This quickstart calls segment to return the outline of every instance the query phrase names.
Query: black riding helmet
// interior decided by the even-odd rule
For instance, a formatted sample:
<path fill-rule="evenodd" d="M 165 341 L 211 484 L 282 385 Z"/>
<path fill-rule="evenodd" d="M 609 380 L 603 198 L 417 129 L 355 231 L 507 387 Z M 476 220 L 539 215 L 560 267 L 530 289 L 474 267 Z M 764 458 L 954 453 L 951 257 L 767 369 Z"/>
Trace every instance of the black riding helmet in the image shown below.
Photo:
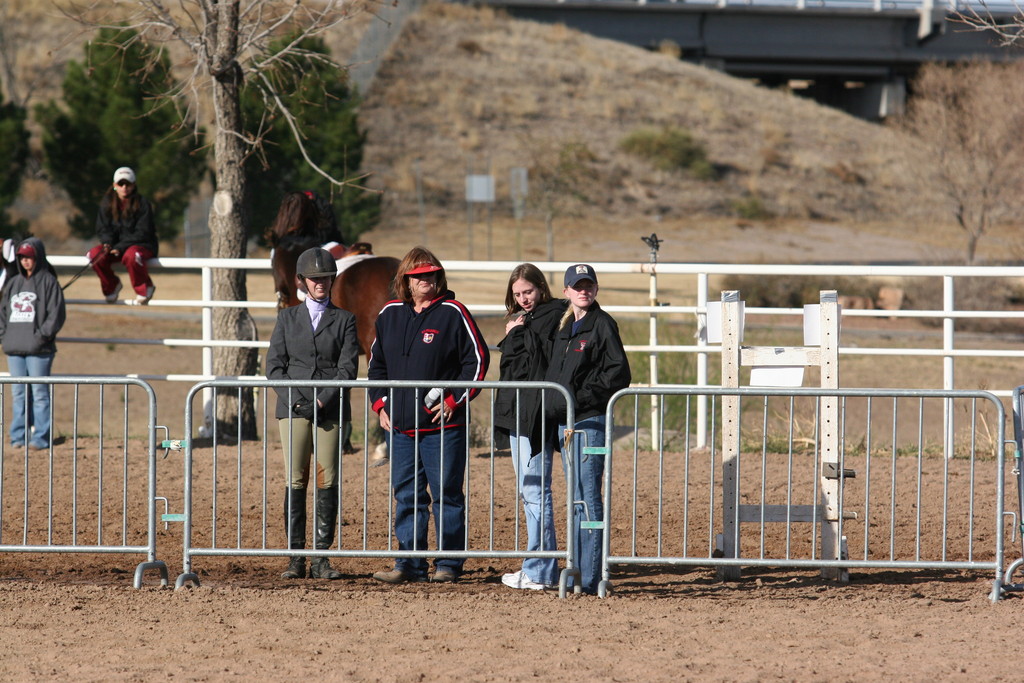
<path fill-rule="evenodd" d="M 299 278 L 313 278 L 327 276 L 335 276 L 337 272 L 336 260 L 328 251 L 318 247 L 314 247 L 303 252 L 298 258 L 296 264 L 296 273 Z"/>

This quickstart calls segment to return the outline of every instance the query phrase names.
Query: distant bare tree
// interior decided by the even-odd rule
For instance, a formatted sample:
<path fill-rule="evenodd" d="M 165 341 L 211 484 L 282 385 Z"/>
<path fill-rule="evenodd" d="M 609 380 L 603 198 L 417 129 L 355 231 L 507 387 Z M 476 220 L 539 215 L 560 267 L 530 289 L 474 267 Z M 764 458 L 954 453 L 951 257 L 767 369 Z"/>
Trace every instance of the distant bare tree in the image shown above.
<path fill-rule="evenodd" d="M 951 15 L 951 20 L 964 24 L 978 31 L 993 33 L 1003 46 L 1018 46 L 1024 43 L 1024 7 L 1014 0 L 1013 5 L 1014 11 L 1011 15 L 1002 10 L 998 16 L 994 15 L 990 6 L 985 0 L 975 0 L 975 2 L 964 4 L 964 8 Z"/>
<path fill-rule="evenodd" d="M 339 0 L 322 0 L 316 3 L 276 0 L 178 0 L 170 3 L 159 0 L 140 0 L 129 3 L 95 3 L 87 7 L 75 6 L 67 15 L 87 27 L 129 28 L 151 43 L 181 43 L 190 57 L 191 71 L 178 91 L 166 93 L 168 103 L 179 104 L 192 112 L 197 123 L 206 121 L 201 112 L 206 104 L 212 105 L 216 188 L 210 216 L 211 251 L 214 258 L 245 258 L 247 241 L 246 180 L 243 164 L 248 155 L 258 153 L 268 121 L 274 117 L 287 123 L 306 162 L 332 183 L 343 186 L 348 181 L 336 178 L 319 168 L 306 152 L 302 133 L 285 102 L 287 93 L 279 91 L 280 83 L 297 83 L 300 79 L 276 79 L 269 76 L 270 69 L 302 69 L 311 63 L 331 61 L 326 54 L 301 49 L 302 40 L 324 33 L 368 5 Z M 251 393 L 245 392 L 240 406 L 232 395 L 217 402 L 216 417 L 221 433 L 241 433 L 244 439 L 256 435 Z M 214 334 L 219 339 L 255 339 L 255 324 L 245 308 L 214 308 Z M 222 376 L 252 375 L 257 369 L 256 349 L 218 348 L 214 354 L 214 372 Z M 247 297 L 244 269 L 216 269 L 213 278 L 213 299 L 246 301 Z M 243 81 L 260 89 L 268 116 L 253 129 L 244 128 L 240 100 Z M 292 36 L 291 44 L 271 50 L 272 42 L 284 35 Z"/>
<path fill-rule="evenodd" d="M 535 140 L 527 137 L 522 140 L 522 144 L 530 159 L 529 173 L 531 190 L 529 203 L 544 215 L 547 238 L 547 260 L 554 260 L 554 222 L 557 217 L 575 213 L 589 201 L 585 188 L 592 183 L 595 173 L 592 167 L 596 159 L 585 143 L 578 141 Z"/>
<path fill-rule="evenodd" d="M 914 82 L 907 112 L 896 124 L 914 137 L 928 164 L 922 173 L 922 180 L 948 199 L 954 217 L 967 236 L 966 261 L 974 263 L 979 241 L 993 224 L 1019 214 L 1024 204 L 1024 98 L 1024 67 L 1017 64 L 999 64 L 983 61 L 974 61 L 949 67 L 935 64 L 925 65 Z"/>

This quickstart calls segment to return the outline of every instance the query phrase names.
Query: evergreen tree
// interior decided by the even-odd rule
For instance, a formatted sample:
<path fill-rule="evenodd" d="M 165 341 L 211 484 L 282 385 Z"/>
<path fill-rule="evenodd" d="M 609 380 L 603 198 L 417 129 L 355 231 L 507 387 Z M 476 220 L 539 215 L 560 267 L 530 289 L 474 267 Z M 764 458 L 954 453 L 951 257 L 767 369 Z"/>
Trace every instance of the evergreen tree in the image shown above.
<path fill-rule="evenodd" d="M 7 214 L 7 209 L 15 200 L 20 189 L 28 156 L 28 142 L 29 136 L 25 126 L 26 113 L 24 109 L 10 102 L 0 104 L 0 236 L 8 236 L 15 230 L 24 230 L 24 226 L 12 224 Z"/>
<path fill-rule="evenodd" d="M 161 239 L 173 238 L 181 231 L 183 212 L 202 179 L 205 167 L 204 153 L 190 137 L 192 122 L 184 118 L 168 98 L 161 96 L 175 87 L 166 51 L 149 46 L 131 30 L 106 28 L 85 46 L 85 63 L 69 62 L 63 84 L 63 108 L 54 101 L 36 108 L 36 117 L 42 128 L 46 167 L 55 183 L 66 191 L 79 213 L 70 219 L 72 231 L 83 238 L 93 236 L 99 200 L 111 182 L 114 169 L 128 165 L 136 171 L 139 191 L 153 202 L 156 228 Z"/>
<path fill-rule="evenodd" d="M 247 130 L 265 130 L 261 149 L 246 160 L 251 234 L 262 234 L 275 218 L 282 198 L 287 192 L 312 190 L 331 200 L 344 241 L 350 244 L 379 220 L 380 196 L 348 185 L 341 192 L 306 163 L 288 122 L 274 101 L 265 101 L 259 83 L 247 83 L 243 96 L 243 113 Z M 265 76 L 274 81 L 278 92 L 289 93 L 283 100 L 303 135 L 303 143 L 308 155 L 333 177 L 354 178 L 360 173 L 366 134 L 359 129 L 356 112 L 359 97 L 349 89 L 344 71 L 317 57 L 330 54 L 322 40 L 307 37 L 295 46 L 287 58 L 289 64 L 276 65 L 264 71 Z M 294 37 L 287 37 L 274 43 L 272 60 L 281 59 L 280 51 L 294 42 Z"/>

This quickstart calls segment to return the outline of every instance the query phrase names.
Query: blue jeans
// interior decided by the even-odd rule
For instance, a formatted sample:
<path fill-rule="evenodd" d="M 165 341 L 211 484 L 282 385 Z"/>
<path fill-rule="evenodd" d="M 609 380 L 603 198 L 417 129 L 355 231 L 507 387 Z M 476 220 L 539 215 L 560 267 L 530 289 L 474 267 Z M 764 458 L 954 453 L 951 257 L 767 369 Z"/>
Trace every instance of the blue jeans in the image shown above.
<path fill-rule="evenodd" d="M 513 465 L 517 476 L 519 494 L 522 500 L 527 527 L 527 550 L 556 550 L 557 544 L 554 522 L 551 478 L 552 470 L 552 450 L 550 445 L 545 445 L 535 452 L 528 436 L 510 434 L 510 445 Z M 525 558 L 522 564 L 522 571 L 531 580 L 538 583 L 552 585 L 558 583 L 558 564 L 555 558 Z"/>
<path fill-rule="evenodd" d="M 604 455 L 583 455 L 583 446 L 600 447 L 605 445 L 605 415 L 600 415 L 577 422 L 570 453 L 563 452 L 563 458 L 572 455 L 575 471 L 574 496 L 574 525 L 575 535 L 574 560 L 581 573 L 580 586 L 585 593 L 596 593 L 601 577 L 602 551 L 602 531 L 595 529 L 581 529 L 581 520 L 603 521 L 603 507 L 602 488 L 604 465 Z M 564 433 L 565 425 L 559 425 L 559 439 Z"/>
<path fill-rule="evenodd" d="M 9 432 L 12 445 L 24 446 L 27 435 L 31 446 L 42 448 L 49 447 L 51 425 L 49 385 L 44 384 L 35 384 L 27 385 L 31 391 L 32 401 L 32 408 L 26 415 L 26 384 L 11 384 L 13 397 L 12 418 Z M 7 355 L 9 372 L 12 377 L 45 377 L 50 375 L 53 358 L 53 354 L 39 356 L 35 355 L 26 356 L 14 355 Z"/>
<path fill-rule="evenodd" d="M 392 483 L 396 502 L 395 517 L 395 533 L 401 550 L 427 550 L 429 513 L 432 505 L 436 536 L 439 540 L 439 550 L 464 550 L 466 534 L 464 480 L 466 464 L 466 426 L 453 426 L 440 431 L 422 433 L 416 438 L 397 432 L 391 432 L 391 461 Z M 397 558 L 394 568 L 417 577 L 426 577 L 428 563 L 423 557 Z M 464 558 L 442 558 L 435 561 L 435 567 L 448 567 L 458 575 L 462 573 Z"/>

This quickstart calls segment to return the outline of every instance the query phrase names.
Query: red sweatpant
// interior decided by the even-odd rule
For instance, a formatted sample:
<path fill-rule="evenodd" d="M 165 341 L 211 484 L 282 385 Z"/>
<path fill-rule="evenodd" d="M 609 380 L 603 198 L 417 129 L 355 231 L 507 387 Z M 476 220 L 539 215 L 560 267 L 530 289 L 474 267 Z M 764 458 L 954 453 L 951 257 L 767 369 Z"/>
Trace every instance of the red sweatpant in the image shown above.
<path fill-rule="evenodd" d="M 113 292 L 120 280 L 113 272 L 112 264 L 119 260 L 123 263 L 127 270 L 134 290 L 137 294 L 145 296 L 147 292 L 147 287 L 153 284 L 148 273 L 146 261 L 155 255 L 147 248 L 139 245 L 128 247 L 119 257 L 110 253 L 102 255 L 102 245 L 98 245 L 88 252 L 87 256 L 100 280 L 103 295 L 107 296 Z"/>

